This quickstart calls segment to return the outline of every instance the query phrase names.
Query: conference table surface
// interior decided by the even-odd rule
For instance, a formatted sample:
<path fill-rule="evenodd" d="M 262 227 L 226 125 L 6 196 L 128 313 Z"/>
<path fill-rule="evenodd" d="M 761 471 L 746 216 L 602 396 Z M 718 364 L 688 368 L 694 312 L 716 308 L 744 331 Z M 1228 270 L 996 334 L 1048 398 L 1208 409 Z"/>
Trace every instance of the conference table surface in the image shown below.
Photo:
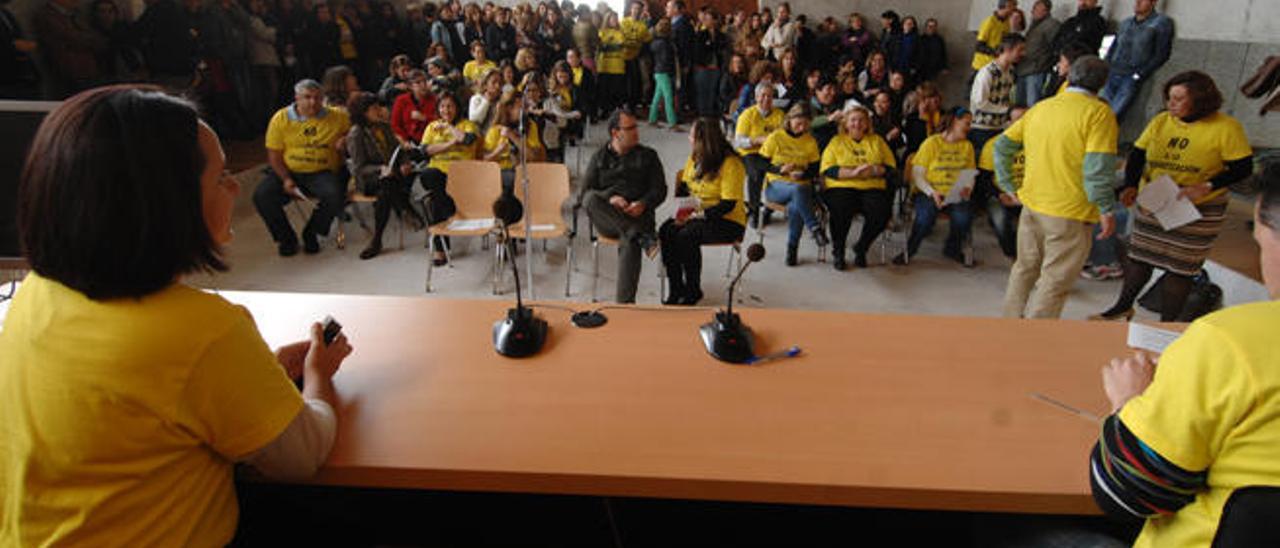
<path fill-rule="evenodd" d="M 227 291 L 221 295 L 250 309 L 272 347 L 304 337 L 308 324 L 332 313 L 356 348 L 334 379 L 340 399 L 338 438 L 328 462 L 310 484 L 497 492 L 649 497 L 920 509 L 1076 514 L 1097 514 L 1089 494 L 1087 459 L 1100 425 L 1029 396 L 1035 392 L 1101 416 L 1108 410 L 1098 371 L 1110 358 L 1128 353 L 1125 324 L 842 313 L 773 309 L 738 309 L 756 334 L 758 354 L 799 344 L 802 356 L 753 366 L 723 364 L 706 355 L 696 329 L 711 316 L 709 310 L 610 309 L 608 325 L 590 330 L 571 326 L 568 311 L 544 308 L 538 311 L 551 325 L 544 351 L 532 358 L 508 359 L 493 352 L 490 330 L 511 303 L 501 301 Z M 586 303 L 557 303 L 581 309 Z"/>

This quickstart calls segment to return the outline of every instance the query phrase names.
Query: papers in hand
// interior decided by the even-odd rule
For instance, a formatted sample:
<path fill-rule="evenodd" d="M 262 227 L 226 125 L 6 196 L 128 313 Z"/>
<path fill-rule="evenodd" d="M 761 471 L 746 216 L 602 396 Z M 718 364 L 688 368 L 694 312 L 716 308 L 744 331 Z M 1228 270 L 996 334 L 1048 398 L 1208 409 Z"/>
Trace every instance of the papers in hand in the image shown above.
<path fill-rule="evenodd" d="M 956 204 L 961 202 L 965 199 L 963 193 L 967 188 L 970 192 L 976 183 L 977 170 L 973 169 L 964 169 L 959 172 L 956 181 L 950 189 L 944 201 L 944 205 Z"/>
<path fill-rule="evenodd" d="M 455 219 L 446 226 L 450 230 L 483 230 L 492 229 L 495 225 L 495 218 L 480 218 L 476 219 Z"/>
<path fill-rule="evenodd" d="M 1166 175 L 1148 183 L 1138 195 L 1136 201 L 1139 206 L 1148 211 L 1155 217 L 1165 231 L 1169 231 L 1193 222 L 1199 220 L 1201 216 L 1198 210 L 1192 202 L 1184 196 L 1179 196 L 1180 189 L 1178 185 Z"/>
<path fill-rule="evenodd" d="M 1167 347 L 1182 334 L 1181 333 L 1134 322 L 1129 322 L 1127 345 L 1132 348 L 1149 351 L 1161 355 Z"/>

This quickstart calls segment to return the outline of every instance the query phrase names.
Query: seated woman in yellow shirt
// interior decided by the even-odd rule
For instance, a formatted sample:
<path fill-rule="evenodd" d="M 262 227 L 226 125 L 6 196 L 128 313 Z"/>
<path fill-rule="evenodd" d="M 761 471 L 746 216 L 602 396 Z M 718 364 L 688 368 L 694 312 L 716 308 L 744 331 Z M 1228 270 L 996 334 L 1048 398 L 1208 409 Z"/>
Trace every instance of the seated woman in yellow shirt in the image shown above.
<path fill-rule="evenodd" d="M 683 168 L 682 179 L 677 183 L 676 196 L 690 196 L 697 199 L 696 208 L 678 208 L 674 217 L 666 221 L 659 229 L 659 242 L 670 285 L 670 293 L 663 303 L 669 305 L 695 305 L 703 296 L 700 284 L 702 245 L 740 241 L 745 231 L 746 209 L 743 199 L 744 165 L 725 138 L 718 122 L 711 118 L 700 118 L 693 124 L 689 137 L 691 152 Z"/>
<path fill-rule="evenodd" d="M 894 155 L 884 140 L 872 130 L 870 113 L 864 107 L 856 106 L 846 112 L 842 132 L 832 139 L 822 156 L 821 170 L 826 182 L 822 197 L 829 210 L 834 269 L 842 271 L 846 269 L 845 252 L 846 239 L 855 214 L 860 212 L 865 218 L 859 240 L 853 246 L 855 267 L 867 267 L 866 254 L 872 243 L 885 228 L 891 215 L 892 205 L 885 178 L 897 167 Z"/>
<path fill-rule="evenodd" d="M 760 155 L 770 162 L 766 179 L 765 197 L 769 202 L 787 205 L 789 229 L 785 262 L 786 266 L 794 266 L 798 263 L 797 252 L 802 229 L 806 227 L 810 230 L 818 247 L 826 246 L 828 241 L 825 231 L 817 219 L 814 209 L 814 187 L 821 159 L 816 141 L 809 132 L 810 112 L 808 102 L 799 102 L 788 110 L 782 129 L 772 132 L 760 148 Z"/>
<path fill-rule="evenodd" d="M 514 167 L 521 160 L 520 156 L 522 152 L 527 155 L 527 162 L 539 162 L 545 160 L 545 148 L 540 139 L 536 124 L 526 123 L 525 136 L 521 138 L 519 131 L 522 112 L 522 95 L 517 92 L 506 94 L 497 104 L 483 142 L 483 160 L 497 162 L 502 170 L 502 182 L 504 191 L 513 192 L 515 182 Z"/>
<path fill-rule="evenodd" d="M 479 131 L 475 123 L 462 117 L 458 101 L 452 94 L 442 94 L 437 101 L 438 118 L 423 131 L 422 143 L 429 158 L 428 166 L 417 179 L 427 194 L 426 211 L 428 224 L 434 224 L 446 221 L 456 212 L 456 206 L 446 190 L 448 167 L 454 161 L 475 159 Z M 445 250 L 448 245 L 448 238 L 436 236 L 433 259 L 434 266 L 443 266 L 447 261 Z"/>
<path fill-rule="evenodd" d="M 20 185 L 19 234 L 32 271 L 15 295 L 0 334 L 0 408 L 5 433 L 0 438 L 0 544 L 28 546 L 147 546 L 226 545 L 236 533 L 238 514 L 232 467 L 242 461 L 271 476 L 295 479 L 313 474 L 326 459 L 336 431 L 337 400 L 331 378 L 352 349 L 343 335 L 325 344 L 320 324 L 311 325 L 310 340 L 270 351 L 245 309 L 181 282 L 186 273 L 226 271 L 221 249 L 231 240 L 231 214 L 240 185 L 229 175 L 217 135 L 199 119 L 195 105 L 149 88 L 102 87 L 76 95 L 48 115 L 35 137 Z M 289 377 L 304 379 L 301 395 Z"/>
<path fill-rule="evenodd" d="M 977 170 L 973 145 L 966 139 L 973 116 L 965 109 L 959 107 L 952 115 L 945 132 L 931 136 L 923 143 L 914 158 L 912 173 L 908 174 L 919 193 L 915 194 L 914 207 L 915 218 L 905 255 L 900 255 L 894 259 L 894 264 L 906 264 L 908 258 L 915 255 L 922 241 L 932 230 L 939 212 L 947 212 L 950 217 L 950 228 L 943 252 L 945 256 L 968 266 L 972 265 L 964 256 L 962 247 L 971 230 L 972 214 L 969 198 L 972 188 L 960 190 L 958 203 L 945 204 L 947 196 L 962 172 L 966 170 Z"/>

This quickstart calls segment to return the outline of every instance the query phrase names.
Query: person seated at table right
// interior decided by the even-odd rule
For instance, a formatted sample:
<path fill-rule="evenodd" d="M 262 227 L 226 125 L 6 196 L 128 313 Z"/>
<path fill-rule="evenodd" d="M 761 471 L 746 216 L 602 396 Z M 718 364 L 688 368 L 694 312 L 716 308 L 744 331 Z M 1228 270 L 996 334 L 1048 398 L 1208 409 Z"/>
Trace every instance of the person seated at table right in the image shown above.
<path fill-rule="evenodd" d="M 845 115 L 844 131 L 834 137 L 822 155 L 821 170 L 825 180 L 825 189 L 822 197 L 830 214 L 833 266 L 838 271 L 846 270 L 845 251 L 846 239 L 856 213 L 861 212 L 865 218 L 859 240 L 853 246 L 855 267 L 867 267 L 866 254 L 871 245 L 887 225 L 891 215 L 892 203 L 887 187 L 886 177 L 896 168 L 896 160 L 884 139 L 873 131 L 870 113 L 862 106 L 853 106 Z"/>
<path fill-rule="evenodd" d="M 799 102 L 788 110 L 783 126 L 769 135 L 760 148 L 760 155 L 770 163 L 766 177 L 765 197 L 770 202 L 787 206 L 788 222 L 788 236 L 785 263 L 788 267 L 798 265 L 798 246 L 802 231 L 807 226 L 819 247 L 827 246 L 828 239 L 824 229 L 818 221 L 814 211 L 814 183 L 818 174 L 821 158 L 816 141 L 809 132 L 810 110 L 807 102 Z"/>
<path fill-rule="evenodd" d="M 658 230 L 663 262 L 666 267 L 671 292 L 663 305 L 695 305 L 703 298 L 700 282 L 702 260 L 701 245 L 740 242 L 745 231 L 746 207 L 743 199 L 744 165 L 725 138 L 716 119 L 699 117 L 692 126 L 689 136 L 691 152 L 682 170 L 683 177 L 676 189 L 676 196 L 691 196 L 698 199 L 697 211 L 677 211 L 675 217 L 666 221 Z"/>
<path fill-rule="evenodd" d="M 950 217 L 949 233 L 943 251 L 945 256 L 964 264 L 965 259 L 962 247 L 971 230 L 972 214 L 969 198 L 971 189 L 961 189 L 959 202 L 945 205 L 946 198 L 962 170 L 977 168 L 972 144 L 967 138 L 972 116 L 965 108 L 957 108 L 946 123 L 947 131 L 927 138 L 914 157 L 912 173 L 908 174 L 918 191 L 914 199 L 915 220 L 908 240 L 907 253 L 898 255 L 893 262 L 900 265 L 906 264 L 909 258 L 915 255 L 924 238 L 931 232 L 940 212 L 948 213 Z"/>
<path fill-rule="evenodd" d="M 295 84 L 295 102 L 277 111 L 270 121 L 265 136 L 268 166 L 253 195 L 254 205 L 277 245 L 279 256 L 291 256 L 297 253 L 298 239 L 284 212 L 284 206 L 293 200 L 314 197 L 319 202 L 302 232 L 304 251 L 309 254 L 320 252 L 318 236 L 327 235 L 334 218 L 341 213 L 346 203 L 346 180 L 338 175 L 342 162 L 339 152 L 351 124 L 345 109 L 323 106 L 322 86 L 314 80 L 306 79 Z"/>

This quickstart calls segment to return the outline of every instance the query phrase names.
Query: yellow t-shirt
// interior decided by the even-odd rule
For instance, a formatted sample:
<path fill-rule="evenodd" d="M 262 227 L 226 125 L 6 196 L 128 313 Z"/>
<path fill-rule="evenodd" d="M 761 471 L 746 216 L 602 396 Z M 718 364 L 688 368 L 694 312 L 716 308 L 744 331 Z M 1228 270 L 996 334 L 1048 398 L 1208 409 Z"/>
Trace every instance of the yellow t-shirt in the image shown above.
<path fill-rule="evenodd" d="M 620 27 L 625 39 L 623 54 L 624 60 L 629 61 L 635 59 L 643 46 L 651 41 L 651 35 L 648 26 L 642 21 L 634 19 L 630 17 L 624 17 L 620 22 Z"/>
<path fill-rule="evenodd" d="M 600 44 L 597 51 L 597 68 L 599 73 L 620 75 L 625 73 L 625 61 L 624 56 L 625 36 L 621 30 L 606 28 L 599 31 Z"/>
<path fill-rule="evenodd" d="M 1017 195 L 1025 206 L 1040 214 L 1088 222 L 1097 222 L 1100 212 L 1087 198 L 1083 184 L 1083 168 L 1085 155 L 1089 153 L 1116 154 L 1118 131 L 1116 119 L 1108 105 L 1096 97 L 1076 90 L 1068 91 L 1038 103 L 1002 134 L 1006 137 L 1023 144 L 1027 160 L 1023 185 Z"/>
<path fill-rule="evenodd" d="M 1197 546 L 1211 545 L 1225 502 L 1235 488 L 1253 485 L 1280 485 L 1280 412 L 1280 345 L 1275 344 L 1275 326 L 1280 325 L 1280 300 L 1235 306 L 1196 320 L 1162 355 L 1152 383 L 1142 394 L 1127 402 L 1118 416 L 1136 437 L 1173 464 L 1187 471 L 1207 471 L 1208 490 L 1198 493 L 1194 500 L 1173 515 L 1148 520 L 1134 546 L 1139 548 Z"/>
<path fill-rule="evenodd" d="M 1012 157 L 1012 173 L 1014 188 L 1021 188 L 1024 179 L 1025 169 L 1025 155 L 1024 151 L 1020 150 Z M 978 167 L 983 170 L 994 173 L 994 146 L 997 139 L 988 139 L 984 146 L 979 158 Z"/>
<path fill-rule="evenodd" d="M 857 142 L 847 134 L 842 133 L 834 137 L 823 152 L 821 162 L 820 171 L 824 173 L 834 167 L 856 167 L 860 165 L 882 165 L 890 167 L 897 167 L 893 153 L 883 139 L 878 134 L 870 133 Z M 825 177 L 826 188 L 847 188 L 865 190 L 888 188 L 884 177 L 845 179 Z"/>
<path fill-rule="evenodd" d="M 332 107 L 323 107 L 318 116 L 304 119 L 299 116 L 292 105 L 278 110 L 270 121 L 265 135 L 265 145 L 268 150 L 283 151 L 286 166 L 290 172 L 303 174 L 338 169 L 342 160 L 332 144 L 346 135 L 350 127 L 349 119 L 345 110 Z"/>
<path fill-rule="evenodd" d="M 339 28 L 339 46 L 342 59 L 347 60 L 352 60 L 358 58 L 358 52 L 356 44 L 356 39 L 350 26 L 344 18 L 340 17 L 336 17 L 335 22 Z"/>
<path fill-rule="evenodd" d="M 463 75 L 467 82 L 473 87 L 479 84 L 481 79 L 490 71 L 496 69 L 495 63 L 489 59 L 482 62 L 472 60 L 465 63 L 463 69 Z"/>
<path fill-rule="evenodd" d="M 944 195 L 948 193 L 962 171 L 966 169 L 975 169 L 976 165 L 972 143 L 965 139 L 951 144 L 945 140 L 945 134 L 937 134 L 925 139 L 913 160 L 913 166 L 925 167 L 925 179 L 937 193 Z"/>
<path fill-rule="evenodd" d="M 573 77 L 573 85 L 579 87 L 582 85 L 583 73 L 583 67 L 570 67 Z"/>
<path fill-rule="evenodd" d="M 803 168 L 821 160 L 817 143 L 809 131 L 797 137 L 793 137 L 786 130 L 780 129 L 770 134 L 760 149 L 760 154 L 775 166 L 781 166 L 787 164 L 797 164 Z M 772 181 L 795 182 L 781 175 L 769 172 L 766 176 L 766 185 Z"/>
<path fill-rule="evenodd" d="M 508 141 L 503 137 L 499 126 L 492 126 L 487 130 L 483 142 L 483 149 L 486 154 L 500 148 L 502 152 L 491 160 L 498 163 L 501 169 L 513 169 L 518 157 L 513 151 Z M 526 139 L 526 146 L 528 150 L 528 162 L 539 161 L 546 156 L 539 135 L 537 125 L 529 124 Z"/>
<path fill-rule="evenodd" d="M 977 42 L 981 42 L 994 50 L 999 46 L 1009 29 L 1008 22 L 1000 19 L 993 14 L 987 17 L 980 26 L 977 36 Z M 975 50 L 971 66 L 975 71 L 981 69 L 994 60 L 993 56 Z"/>
<path fill-rule="evenodd" d="M 735 135 L 739 137 L 754 138 L 770 135 L 782 127 L 784 115 L 781 109 L 773 108 L 767 116 L 762 115 L 757 105 L 752 105 L 744 110 L 739 116 L 735 128 Z M 761 146 L 750 146 L 736 149 L 742 155 L 746 155 L 759 152 Z"/>
<path fill-rule="evenodd" d="M 723 200 L 736 200 L 736 205 L 732 211 L 723 216 L 724 219 L 746 226 L 746 209 L 743 192 L 745 177 L 745 169 L 741 158 L 730 155 L 725 158 L 718 172 L 711 177 L 694 178 L 696 167 L 691 157 L 687 159 L 682 172 L 682 179 L 688 188 L 691 196 L 698 198 L 703 209 L 713 207 Z"/>
<path fill-rule="evenodd" d="M 455 161 L 475 159 L 477 144 L 474 140 L 470 145 L 456 144 L 445 150 L 431 155 L 428 166 L 447 174 L 449 164 Z M 453 138 L 452 129 L 455 125 L 441 119 L 436 119 L 424 131 L 421 144 L 428 145 L 447 143 Z M 458 129 L 464 132 L 476 135 L 478 140 L 479 129 L 471 120 L 463 119 L 456 124 Z"/>
<path fill-rule="evenodd" d="M 247 311 L 216 296 L 178 283 L 144 298 L 95 301 L 55 281 L 31 273 L 21 285 L 0 332 L 0 470 L 0 545 L 224 546 L 236 530 L 238 507 L 232 477 L 232 463 L 266 445 L 280 435 L 301 409 L 302 399 L 261 337 Z"/>
<path fill-rule="evenodd" d="M 1252 150 L 1242 126 L 1235 118 L 1221 113 L 1216 113 L 1189 124 L 1171 116 L 1167 111 L 1159 114 L 1151 121 L 1134 145 L 1146 151 L 1147 164 L 1143 176 L 1143 184 L 1166 175 L 1181 186 L 1191 186 L 1207 182 L 1225 170 L 1225 163 L 1242 159 L 1252 155 Z M 1227 192 L 1225 187 L 1202 198 L 1197 204 L 1211 200 Z"/>

